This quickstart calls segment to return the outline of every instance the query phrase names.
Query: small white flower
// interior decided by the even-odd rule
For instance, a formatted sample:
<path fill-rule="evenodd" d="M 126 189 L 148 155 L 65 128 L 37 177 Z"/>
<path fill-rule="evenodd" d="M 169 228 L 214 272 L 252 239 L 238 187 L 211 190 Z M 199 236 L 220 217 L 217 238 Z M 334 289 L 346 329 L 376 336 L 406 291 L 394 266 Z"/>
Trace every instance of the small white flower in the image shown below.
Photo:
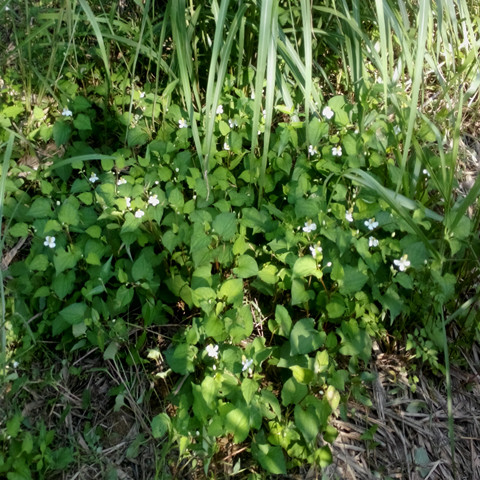
<path fill-rule="evenodd" d="M 70 110 L 66 107 L 64 107 L 62 112 L 62 116 L 64 116 L 71 117 L 73 114 L 71 110 Z"/>
<path fill-rule="evenodd" d="M 328 106 L 326 106 L 322 111 L 322 115 L 328 120 L 330 120 L 334 115 L 334 113 L 332 109 Z"/>
<path fill-rule="evenodd" d="M 374 218 L 372 218 L 364 222 L 364 225 L 371 231 L 378 227 L 378 222 L 376 222 Z"/>
<path fill-rule="evenodd" d="M 262 112 L 262 115 L 265 121 L 266 118 L 266 110 L 265 108 Z"/>
<path fill-rule="evenodd" d="M 312 257 L 315 258 L 322 253 L 322 248 L 318 243 L 317 245 L 313 245 L 309 247 Z"/>
<path fill-rule="evenodd" d="M 135 217 L 138 218 L 142 218 L 144 215 L 144 211 L 143 211 L 140 209 L 138 209 L 135 213 Z"/>
<path fill-rule="evenodd" d="M 395 135 L 399 135 L 401 131 L 401 129 L 399 125 L 395 125 L 393 129 L 393 131 Z"/>
<path fill-rule="evenodd" d="M 127 208 L 131 208 L 131 199 L 130 197 L 126 197 L 125 199 L 126 205 Z"/>
<path fill-rule="evenodd" d="M 369 238 L 369 247 L 377 247 L 379 243 L 378 239 L 377 239 L 371 235 Z"/>
<path fill-rule="evenodd" d="M 178 122 L 179 127 L 180 129 L 184 128 L 188 128 L 188 125 L 185 119 L 182 117 Z"/>
<path fill-rule="evenodd" d="M 19 362 L 18 361 L 14 361 L 13 364 L 12 363 L 14 369 L 15 369 L 19 366 Z"/>
<path fill-rule="evenodd" d="M 404 271 L 410 266 L 410 262 L 408 259 L 408 255 L 406 254 L 404 254 L 399 260 L 395 260 L 393 261 L 394 265 L 398 267 L 399 271 Z"/>
<path fill-rule="evenodd" d="M 327 267 L 331 267 L 332 266 L 332 262 L 328 262 L 326 265 Z"/>
<path fill-rule="evenodd" d="M 123 178 L 119 178 L 121 179 L 118 179 L 117 184 L 117 186 L 119 186 L 127 183 L 127 180 Z"/>
<path fill-rule="evenodd" d="M 313 145 L 309 145 L 308 150 L 309 155 L 311 155 L 312 156 L 317 154 L 318 153 L 316 149 Z"/>
<path fill-rule="evenodd" d="M 150 195 L 148 199 L 148 204 L 153 205 L 151 206 L 156 206 L 161 202 L 158 199 L 158 195 L 156 194 L 152 195 Z"/>
<path fill-rule="evenodd" d="M 231 150 L 230 149 L 230 147 L 228 143 L 226 142 L 224 142 L 223 149 L 227 151 Z"/>
<path fill-rule="evenodd" d="M 348 211 L 345 213 L 345 217 L 348 222 L 353 222 L 353 216 L 351 211 Z"/>
<path fill-rule="evenodd" d="M 228 122 L 230 128 L 233 129 L 233 128 L 238 126 L 238 123 L 236 119 L 229 119 Z"/>
<path fill-rule="evenodd" d="M 430 174 L 427 169 L 423 169 L 422 172 L 422 173 L 428 177 L 430 177 Z"/>
<path fill-rule="evenodd" d="M 253 359 L 246 359 L 242 360 L 242 362 L 243 367 L 242 368 L 242 372 L 250 369 L 250 368 L 253 363 Z"/>
<path fill-rule="evenodd" d="M 216 112 L 217 116 L 218 114 L 222 114 L 224 112 L 223 107 L 221 104 L 217 106 Z"/>
<path fill-rule="evenodd" d="M 213 358 L 218 359 L 219 351 L 219 346 L 217 345 L 208 344 L 206 348 L 205 350 L 206 350 L 207 355 Z"/>
<path fill-rule="evenodd" d="M 316 224 L 311 221 L 307 221 L 309 222 L 305 222 L 305 224 L 303 228 L 302 229 L 304 232 L 309 233 L 315 230 L 316 230 L 317 227 Z"/>
<path fill-rule="evenodd" d="M 56 246 L 55 241 L 55 237 L 53 236 L 46 236 L 45 238 L 44 245 L 48 247 L 53 249 Z"/>
<path fill-rule="evenodd" d="M 139 94 L 140 98 L 144 98 L 145 96 L 145 92 L 141 91 L 143 92 L 139 92 Z"/>
<path fill-rule="evenodd" d="M 341 146 L 337 147 L 333 147 L 332 150 L 332 155 L 335 156 L 342 156 L 342 150 Z"/>
<path fill-rule="evenodd" d="M 94 183 L 99 180 L 99 178 L 95 172 L 92 172 L 89 178 L 89 181 L 92 183 Z"/>

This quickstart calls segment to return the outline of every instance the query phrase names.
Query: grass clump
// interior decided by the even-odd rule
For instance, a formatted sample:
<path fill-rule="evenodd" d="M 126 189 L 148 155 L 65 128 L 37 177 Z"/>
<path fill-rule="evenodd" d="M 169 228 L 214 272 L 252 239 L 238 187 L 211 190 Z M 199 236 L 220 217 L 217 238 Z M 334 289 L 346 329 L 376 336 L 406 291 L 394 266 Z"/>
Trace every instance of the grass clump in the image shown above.
<path fill-rule="evenodd" d="M 473 177 L 461 193 L 468 162 L 464 120 L 477 101 L 477 55 L 466 54 L 478 48 L 475 5 L 432 7 L 429 2 L 390 4 L 381 2 L 349 8 L 347 3 L 313 6 L 308 2 L 153 2 L 78 2 L 1 5 L 7 55 L 1 61 L 0 143 L 4 152 L 0 188 L 2 231 L 2 394 L 5 406 L 0 431 L 0 471 L 10 478 L 60 478 L 75 469 L 89 479 L 88 465 L 96 464 L 106 478 L 138 477 L 139 457 L 143 475 L 159 478 L 221 477 L 258 478 L 300 472 L 309 467 L 326 471 L 338 433 L 333 420 L 349 418 L 348 401 L 372 407 L 368 391 L 376 377 L 368 365 L 380 350 L 406 352 L 415 363 L 445 377 L 449 389 L 450 362 L 460 362 L 460 351 L 478 341 L 478 197 L 480 181 Z M 453 417 L 449 392 L 451 471 L 455 474 Z M 81 440 L 64 440 L 75 430 Z M 113 458 L 119 444 L 124 456 Z M 38 400 L 43 389 L 47 403 Z"/>

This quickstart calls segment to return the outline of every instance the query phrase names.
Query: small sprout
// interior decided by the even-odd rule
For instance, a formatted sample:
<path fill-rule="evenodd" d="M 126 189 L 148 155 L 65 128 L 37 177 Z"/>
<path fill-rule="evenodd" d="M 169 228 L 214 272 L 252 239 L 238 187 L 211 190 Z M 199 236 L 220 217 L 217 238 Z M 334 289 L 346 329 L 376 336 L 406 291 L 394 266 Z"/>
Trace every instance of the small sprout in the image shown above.
<path fill-rule="evenodd" d="M 55 241 L 56 241 L 54 236 L 46 236 L 45 238 L 44 245 L 52 249 L 56 247 Z"/>

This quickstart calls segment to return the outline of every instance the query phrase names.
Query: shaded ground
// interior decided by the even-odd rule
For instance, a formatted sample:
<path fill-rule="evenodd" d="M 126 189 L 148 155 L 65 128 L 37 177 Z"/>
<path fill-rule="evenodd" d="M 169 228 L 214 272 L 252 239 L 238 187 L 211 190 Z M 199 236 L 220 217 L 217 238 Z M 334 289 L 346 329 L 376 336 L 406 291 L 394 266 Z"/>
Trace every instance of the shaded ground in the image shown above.
<path fill-rule="evenodd" d="M 476 345 L 465 359 L 470 368 L 463 370 L 452 368 L 452 380 L 455 445 L 455 474 L 448 434 L 447 397 L 444 379 L 417 372 L 418 380 L 414 393 L 405 358 L 398 355 L 377 353 L 369 367 L 379 376 L 370 388 L 372 406 L 368 408 L 352 402 L 348 404 L 346 417 L 333 419 L 333 424 L 340 433 L 333 447 L 334 463 L 322 473 L 313 468 L 304 468 L 284 479 L 320 479 L 365 480 L 374 478 L 419 480 L 450 479 L 480 480 L 480 350 Z M 51 478 L 74 480 L 105 479 L 133 480 L 160 478 L 195 479 L 205 478 L 200 460 L 179 461 L 176 449 L 166 442 L 154 441 L 149 437 L 149 419 L 157 413 L 168 386 L 164 383 L 157 385 L 150 384 L 146 375 L 133 366 L 126 371 L 118 363 L 106 362 L 94 352 L 68 367 L 64 365 L 52 386 L 38 391 L 33 384 L 24 391 L 30 398 L 22 412 L 33 424 L 41 418 L 54 430 L 62 446 L 74 445 L 77 452 L 75 464 L 71 464 L 69 470 Z M 246 446 L 229 444 L 222 441 L 209 478 L 230 478 L 232 465 L 241 459 L 242 467 L 246 466 Z M 234 478 L 246 478 L 248 469 Z M 79 370 L 72 376 L 72 367 Z"/>

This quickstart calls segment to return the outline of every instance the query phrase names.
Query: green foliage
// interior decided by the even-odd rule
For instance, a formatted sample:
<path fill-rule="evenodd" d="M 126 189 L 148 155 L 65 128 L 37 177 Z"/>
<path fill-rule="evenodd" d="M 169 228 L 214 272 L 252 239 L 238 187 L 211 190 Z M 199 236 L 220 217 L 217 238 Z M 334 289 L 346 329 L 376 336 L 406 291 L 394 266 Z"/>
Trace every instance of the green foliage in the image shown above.
<path fill-rule="evenodd" d="M 438 370 L 447 371 L 438 354 L 445 349 L 445 314 L 469 334 L 479 328 L 470 304 L 459 307 L 458 299 L 474 286 L 459 280 L 471 277 L 471 262 L 478 266 L 478 211 L 469 216 L 480 188 L 478 179 L 464 200 L 455 196 L 453 175 L 460 117 L 428 118 L 417 113 L 424 64 L 434 60 L 425 54 L 428 10 L 424 1 L 417 18 L 421 38 L 416 52 L 407 30 L 408 12 L 391 13 L 382 2 L 376 2 L 378 25 L 371 22 L 368 8 L 356 6 L 349 12 L 301 1 L 298 6 L 276 1 L 187 5 L 169 1 L 157 19 L 154 2 L 138 2 L 131 10 L 139 25 L 131 26 L 126 19 L 81 0 L 72 18 L 39 27 L 30 36 L 18 38 L 16 56 L 35 72 L 35 82 L 8 66 L 0 92 L 0 141 L 5 147 L 0 188 L 3 251 L 12 251 L 19 240 L 29 238 L 20 256 L 3 268 L 2 363 L 11 357 L 30 364 L 47 338 L 53 350 L 71 355 L 98 348 L 105 361 L 141 365 L 149 372 L 154 360 L 163 364 L 162 378 L 173 386 L 166 401 L 178 411 L 173 418 L 160 411 L 149 423 L 153 440 L 177 446 L 180 456 L 197 455 L 204 459 L 206 474 L 221 436 L 236 444 L 247 444 L 252 462 L 269 474 L 284 474 L 305 462 L 323 468 L 332 460 L 329 446 L 337 435 L 329 422 L 350 395 L 366 405 L 364 372 L 372 355 L 372 342 L 387 334 L 407 340 L 407 349 Z M 31 432 L 20 415 L 12 414 L 1 428 L 0 470 L 24 479 L 67 467 L 73 460 L 73 449 L 53 447 L 55 433 L 42 427 Z M 63 50 L 52 49 L 47 72 L 40 72 L 31 61 L 33 38 L 64 38 Z M 40 92 L 34 106 L 22 101 L 22 94 L 31 87 Z M 454 138 L 454 152 L 444 154 L 442 128 Z M 40 157 L 34 169 L 22 160 L 37 148 Z M 468 79 L 474 58 L 458 58 Z M 332 84 L 340 58 L 351 62 Z M 413 74 L 413 90 L 408 97 L 401 85 Z M 162 350 L 144 348 L 165 334 Z M 314 63 L 317 53 L 331 51 L 323 66 Z M 142 433 L 128 451 L 132 457 L 145 439 Z M 92 34 L 78 33 L 76 21 L 90 26 Z M 115 409 L 124 408 L 124 393 L 117 393 Z M 140 332 L 140 339 L 132 346 L 130 331 Z M 460 70 L 452 79 L 452 85 L 461 80 Z M 67 39 L 79 37 L 74 48 Z M 415 56 L 415 73 L 408 71 Z M 4 373 L 5 385 L 13 379 Z M 379 38 L 379 49 L 370 39 Z"/>

